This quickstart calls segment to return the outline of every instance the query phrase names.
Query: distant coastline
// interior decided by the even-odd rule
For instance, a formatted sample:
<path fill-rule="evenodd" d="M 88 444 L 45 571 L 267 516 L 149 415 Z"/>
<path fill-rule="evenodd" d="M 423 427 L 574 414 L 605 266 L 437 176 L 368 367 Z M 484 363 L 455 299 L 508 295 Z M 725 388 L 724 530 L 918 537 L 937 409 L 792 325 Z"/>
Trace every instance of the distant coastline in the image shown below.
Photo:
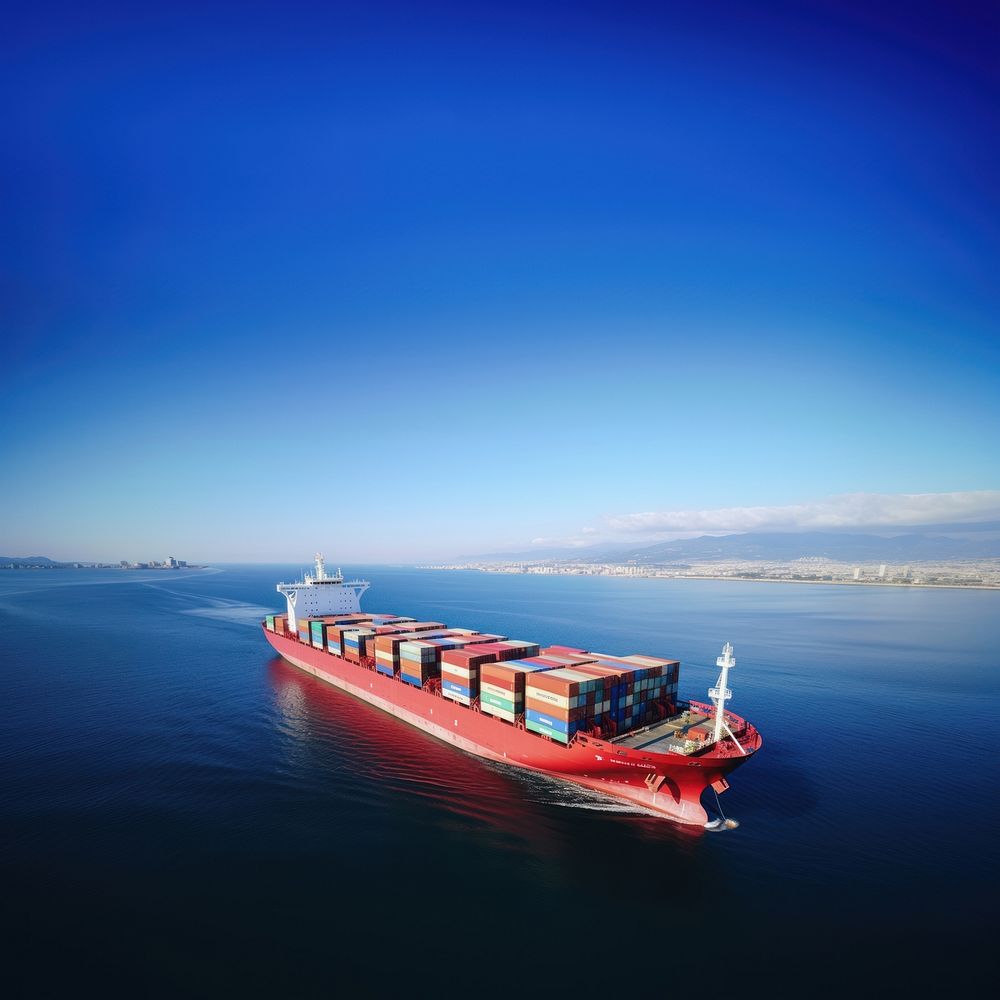
<path fill-rule="evenodd" d="M 751 563 L 674 567 L 621 564 L 485 563 L 439 565 L 425 565 L 417 568 L 439 571 L 474 571 L 507 575 L 594 576 L 632 579 L 709 580 L 766 583 L 906 588 L 1000 590 L 1000 560 L 984 560 L 969 564 L 955 562 L 907 565 L 897 570 L 891 570 L 883 563 L 874 570 L 826 561 L 816 558 L 781 564 L 755 565 Z"/>
<path fill-rule="evenodd" d="M 94 569 L 141 570 L 161 570 L 172 571 L 184 569 L 202 569 L 207 567 L 171 557 L 162 562 L 132 562 L 125 560 L 110 562 L 57 561 L 46 557 L 18 557 L 0 556 L 0 569 L 65 570 Z"/>
<path fill-rule="evenodd" d="M 713 575 L 695 575 L 691 574 L 683 577 L 675 577 L 671 579 L 685 579 L 744 582 L 751 583 L 771 583 L 793 585 L 822 585 L 912 589 L 1000 590 L 1000 584 L 988 583 L 931 583 L 899 581 L 791 579 L 760 577 L 748 577 Z"/>

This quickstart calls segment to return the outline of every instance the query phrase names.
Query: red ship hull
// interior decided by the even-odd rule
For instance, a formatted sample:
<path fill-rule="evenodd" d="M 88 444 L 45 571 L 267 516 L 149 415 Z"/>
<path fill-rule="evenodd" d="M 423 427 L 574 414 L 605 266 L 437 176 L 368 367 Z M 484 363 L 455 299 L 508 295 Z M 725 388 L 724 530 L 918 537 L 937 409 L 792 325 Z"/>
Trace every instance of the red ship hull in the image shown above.
<path fill-rule="evenodd" d="M 715 782 L 725 787 L 723 779 L 757 750 L 761 742 L 755 728 L 727 712 L 728 725 L 741 737 L 742 753 L 730 743 L 718 744 L 705 753 L 689 756 L 622 747 L 613 742 L 579 734 L 568 747 L 447 699 L 434 691 L 417 688 L 369 668 L 264 628 L 264 635 L 277 652 L 291 664 L 347 692 L 448 743 L 477 756 L 535 771 L 629 801 L 683 824 L 703 826 L 709 818 L 700 800 L 703 791 Z"/>

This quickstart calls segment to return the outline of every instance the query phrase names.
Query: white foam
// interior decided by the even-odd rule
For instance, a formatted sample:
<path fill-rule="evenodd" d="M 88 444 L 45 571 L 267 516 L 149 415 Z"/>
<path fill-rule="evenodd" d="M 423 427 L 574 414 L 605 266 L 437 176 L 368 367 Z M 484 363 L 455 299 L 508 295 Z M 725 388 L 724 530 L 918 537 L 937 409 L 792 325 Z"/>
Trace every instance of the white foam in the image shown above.
<path fill-rule="evenodd" d="M 260 606 L 236 602 L 214 603 L 206 607 L 183 609 L 181 613 L 219 620 L 230 621 L 251 626 L 257 626 L 271 610 Z"/>

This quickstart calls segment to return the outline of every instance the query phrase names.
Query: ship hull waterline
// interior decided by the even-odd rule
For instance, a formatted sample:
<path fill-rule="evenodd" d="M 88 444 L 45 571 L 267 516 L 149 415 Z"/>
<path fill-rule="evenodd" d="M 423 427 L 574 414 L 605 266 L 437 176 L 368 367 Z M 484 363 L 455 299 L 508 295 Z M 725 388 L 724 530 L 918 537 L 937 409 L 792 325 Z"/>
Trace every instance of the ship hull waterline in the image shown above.
<path fill-rule="evenodd" d="M 703 827 L 709 817 L 701 802 L 702 791 L 734 770 L 752 755 L 719 757 L 707 755 L 688 757 L 678 754 L 652 754 L 591 737 L 564 746 L 429 692 L 306 644 L 263 628 L 265 637 L 279 655 L 294 666 L 374 706 L 431 735 L 479 757 L 534 771 L 631 802 L 682 824 Z"/>

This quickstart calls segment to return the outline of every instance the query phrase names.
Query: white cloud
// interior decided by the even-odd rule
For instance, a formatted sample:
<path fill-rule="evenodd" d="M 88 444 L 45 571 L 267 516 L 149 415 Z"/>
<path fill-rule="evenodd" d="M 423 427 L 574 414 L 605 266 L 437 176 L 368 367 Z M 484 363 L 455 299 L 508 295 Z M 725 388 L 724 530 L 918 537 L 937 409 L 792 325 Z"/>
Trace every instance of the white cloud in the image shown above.
<path fill-rule="evenodd" d="M 620 534 L 660 534 L 670 532 L 705 532 L 782 531 L 882 527 L 909 528 L 927 524 L 971 522 L 1000 519 L 1000 491 L 983 491 L 913 494 L 879 494 L 863 493 L 845 494 L 803 503 L 777 506 L 735 507 L 703 510 L 665 511 L 612 515 L 605 517 L 604 526 L 609 532 Z"/>

